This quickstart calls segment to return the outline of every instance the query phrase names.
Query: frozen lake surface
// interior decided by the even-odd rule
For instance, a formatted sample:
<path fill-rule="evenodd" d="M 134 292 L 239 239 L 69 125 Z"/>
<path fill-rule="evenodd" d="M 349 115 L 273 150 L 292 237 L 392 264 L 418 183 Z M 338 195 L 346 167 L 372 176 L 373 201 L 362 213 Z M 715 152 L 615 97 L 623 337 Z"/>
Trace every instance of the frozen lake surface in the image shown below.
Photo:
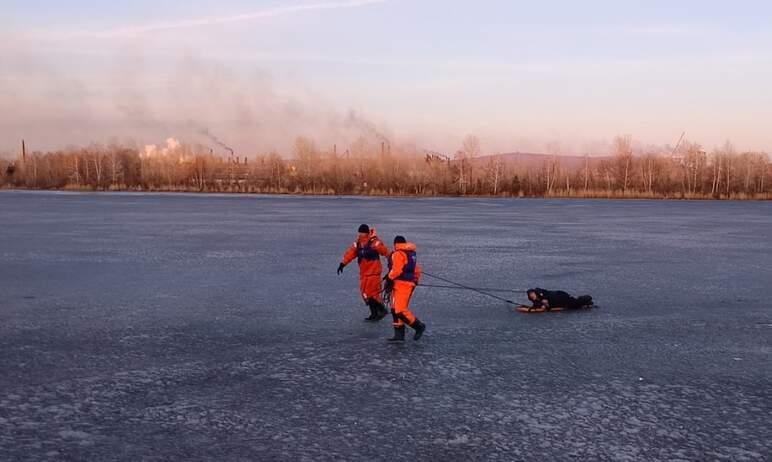
<path fill-rule="evenodd" d="M 0 460 L 482 460 L 772 460 L 772 203 L 331 198 L 0 192 Z M 429 328 L 421 341 L 389 346 L 390 323 L 366 324 L 353 265 L 338 277 L 334 270 L 361 222 L 373 223 L 388 245 L 398 232 L 417 244 L 424 270 L 472 285 L 518 289 L 533 286 L 592 294 L 601 308 L 586 312 L 534 315 L 514 313 L 506 304 L 468 292 L 419 287 L 411 306 Z"/>

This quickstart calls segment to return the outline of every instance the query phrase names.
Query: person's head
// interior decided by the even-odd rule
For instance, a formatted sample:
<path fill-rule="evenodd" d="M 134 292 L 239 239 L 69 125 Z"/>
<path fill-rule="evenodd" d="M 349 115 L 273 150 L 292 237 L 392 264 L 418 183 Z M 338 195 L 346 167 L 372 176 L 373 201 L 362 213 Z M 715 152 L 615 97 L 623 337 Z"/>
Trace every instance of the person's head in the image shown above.
<path fill-rule="evenodd" d="M 366 224 L 361 224 L 358 229 L 358 233 L 361 235 L 369 235 L 370 231 L 370 229 L 368 225 Z"/>
<path fill-rule="evenodd" d="M 529 289 L 527 292 L 527 296 L 530 301 L 534 302 L 538 300 L 538 297 L 535 289 Z"/>
<path fill-rule="evenodd" d="M 407 242 L 404 236 L 399 235 L 394 238 L 394 244 L 403 244 L 407 243 Z"/>

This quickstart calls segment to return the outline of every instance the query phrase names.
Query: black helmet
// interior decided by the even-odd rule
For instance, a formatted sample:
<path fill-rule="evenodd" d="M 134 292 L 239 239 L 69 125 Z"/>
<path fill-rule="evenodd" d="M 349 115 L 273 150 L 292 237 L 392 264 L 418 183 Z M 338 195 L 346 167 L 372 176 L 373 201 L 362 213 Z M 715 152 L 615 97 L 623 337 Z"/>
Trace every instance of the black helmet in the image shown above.
<path fill-rule="evenodd" d="M 407 242 L 405 237 L 400 235 L 399 235 L 394 238 L 394 244 L 404 244 Z"/>
<path fill-rule="evenodd" d="M 361 224 L 358 229 L 358 232 L 361 233 L 369 233 L 370 231 L 370 229 L 368 225 L 366 224 Z"/>

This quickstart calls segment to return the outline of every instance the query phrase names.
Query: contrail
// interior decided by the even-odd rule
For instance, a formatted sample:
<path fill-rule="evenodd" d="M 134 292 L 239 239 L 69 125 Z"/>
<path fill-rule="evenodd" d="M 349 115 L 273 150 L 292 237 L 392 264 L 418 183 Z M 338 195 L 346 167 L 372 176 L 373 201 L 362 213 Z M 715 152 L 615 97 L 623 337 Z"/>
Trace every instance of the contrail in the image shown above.
<path fill-rule="evenodd" d="M 72 37 L 100 37 L 104 38 L 137 36 L 152 32 L 232 23 L 283 16 L 311 11 L 355 8 L 384 3 L 389 0 L 343 0 L 272 8 L 246 13 L 228 16 L 198 18 L 166 22 L 161 22 L 144 25 L 120 27 L 101 31 L 79 31 L 68 35 Z"/>

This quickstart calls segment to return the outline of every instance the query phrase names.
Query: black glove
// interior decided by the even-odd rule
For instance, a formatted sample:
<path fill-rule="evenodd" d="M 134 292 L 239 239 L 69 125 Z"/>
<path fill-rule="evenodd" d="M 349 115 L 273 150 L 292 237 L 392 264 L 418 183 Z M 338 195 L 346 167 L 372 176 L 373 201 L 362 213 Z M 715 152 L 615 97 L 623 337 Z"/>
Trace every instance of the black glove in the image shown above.
<path fill-rule="evenodd" d="M 337 270 L 337 274 L 342 274 L 345 266 L 343 263 L 340 263 Z"/>

